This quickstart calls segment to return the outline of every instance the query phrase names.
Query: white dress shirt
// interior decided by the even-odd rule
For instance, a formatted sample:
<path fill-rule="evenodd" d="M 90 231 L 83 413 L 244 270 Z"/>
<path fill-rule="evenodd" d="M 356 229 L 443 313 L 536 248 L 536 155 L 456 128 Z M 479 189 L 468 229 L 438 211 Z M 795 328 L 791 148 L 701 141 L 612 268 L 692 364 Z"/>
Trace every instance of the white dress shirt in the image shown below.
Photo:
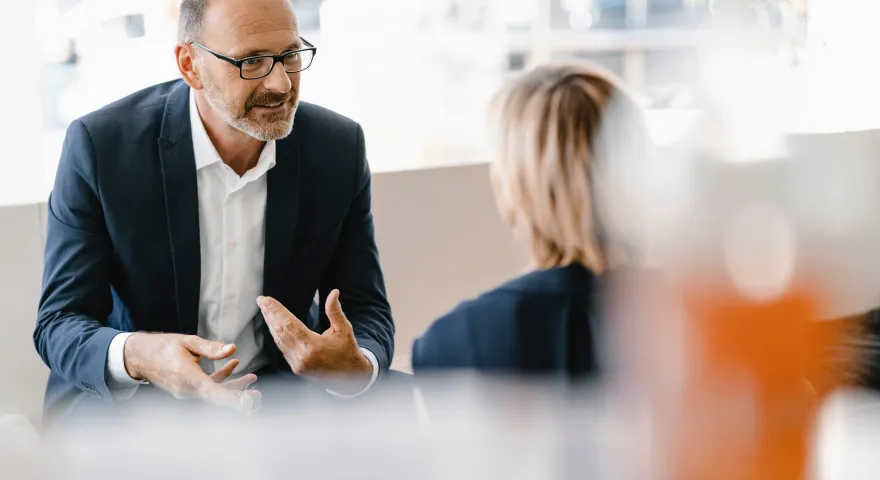
<path fill-rule="evenodd" d="M 198 321 L 198 335 L 203 338 L 237 346 L 235 357 L 241 362 L 232 375 L 255 372 L 268 364 L 263 348 L 263 338 L 258 332 L 264 321 L 255 300 L 262 294 L 266 228 L 267 174 L 276 164 L 276 143 L 272 141 L 266 143 L 255 166 L 240 176 L 220 158 L 199 116 L 194 94 L 190 92 L 190 118 L 197 175 L 201 264 L 201 276 Z M 129 376 L 124 366 L 124 345 L 131 332 L 116 335 L 110 345 L 107 362 L 108 382 L 116 400 L 124 400 L 131 397 L 140 383 Z M 361 393 L 371 387 L 378 375 L 378 361 L 371 351 L 361 348 L 373 367 L 371 380 Z M 223 367 L 228 360 L 215 361 L 203 358 L 199 365 L 209 374 Z"/>

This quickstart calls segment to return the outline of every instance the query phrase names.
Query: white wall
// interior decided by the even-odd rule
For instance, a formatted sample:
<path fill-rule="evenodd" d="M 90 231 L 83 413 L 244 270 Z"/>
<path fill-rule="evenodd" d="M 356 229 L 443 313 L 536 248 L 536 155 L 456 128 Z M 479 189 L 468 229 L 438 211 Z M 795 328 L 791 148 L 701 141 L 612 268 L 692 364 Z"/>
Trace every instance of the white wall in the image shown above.
<path fill-rule="evenodd" d="M 524 251 L 511 240 L 511 233 L 497 214 L 488 179 L 488 165 L 468 166 L 378 174 L 373 177 L 374 211 L 379 249 L 390 301 L 397 328 L 394 368 L 409 371 L 411 340 L 426 329 L 430 322 L 453 307 L 459 302 L 522 272 L 526 265 Z"/>
<path fill-rule="evenodd" d="M 3 73 L 0 77 L 0 91 L 4 92 L 3 113 L 0 117 L 0 145 L 4 146 L 0 159 L 0 205 L 36 203 L 48 189 L 48 179 L 45 175 L 41 148 L 43 136 L 40 77 L 43 66 L 39 51 L 35 46 L 39 44 L 36 31 L 36 1 L 0 1 L 0 45 L 6 45 L 10 54 L 16 54 L 4 63 Z"/>

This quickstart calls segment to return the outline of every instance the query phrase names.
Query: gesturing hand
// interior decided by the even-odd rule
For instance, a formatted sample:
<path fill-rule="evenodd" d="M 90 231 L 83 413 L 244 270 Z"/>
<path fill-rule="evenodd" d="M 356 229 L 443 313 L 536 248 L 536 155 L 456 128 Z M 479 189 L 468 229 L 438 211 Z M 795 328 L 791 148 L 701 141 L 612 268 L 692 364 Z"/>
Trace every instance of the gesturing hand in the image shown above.
<path fill-rule="evenodd" d="M 352 382 L 354 380 L 362 380 L 365 386 L 372 373 L 372 365 L 359 349 L 350 323 L 343 312 L 339 299 L 339 290 L 333 290 L 327 298 L 325 308 L 331 327 L 321 334 L 313 332 L 276 300 L 269 297 L 259 297 L 257 301 L 276 344 L 284 356 L 294 373 L 324 380 Z"/>
<path fill-rule="evenodd" d="M 193 335 L 136 333 L 126 341 L 124 351 L 125 367 L 132 378 L 149 381 L 155 386 L 166 391 L 178 399 L 195 397 L 212 404 L 237 410 L 248 410 L 254 401 L 244 396 L 259 398 L 260 394 L 256 391 L 240 392 L 257 379 L 253 374 L 246 375 L 238 379 L 224 382 L 240 362 L 234 359 L 229 362 L 220 370 L 209 376 L 202 370 L 198 362 L 202 356 L 216 361 L 227 358 L 235 352 L 235 346 L 211 341 Z"/>

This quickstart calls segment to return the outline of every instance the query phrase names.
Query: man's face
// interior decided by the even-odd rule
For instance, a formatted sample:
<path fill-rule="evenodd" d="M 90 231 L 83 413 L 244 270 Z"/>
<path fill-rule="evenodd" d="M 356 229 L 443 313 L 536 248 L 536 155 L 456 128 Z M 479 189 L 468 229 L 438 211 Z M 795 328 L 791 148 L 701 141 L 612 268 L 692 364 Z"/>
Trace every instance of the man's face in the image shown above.
<path fill-rule="evenodd" d="M 275 64 L 269 76 L 255 80 L 241 79 L 239 68 L 204 51 L 199 51 L 197 66 L 204 88 L 203 92 L 212 109 L 231 126 L 259 140 L 268 141 L 284 138 L 290 134 L 299 97 L 300 73 L 287 74 L 281 63 Z M 201 43 L 218 52 L 233 58 L 240 59 L 255 55 L 274 55 L 302 48 L 295 15 L 288 0 L 215 0 L 210 2 L 203 22 Z"/>

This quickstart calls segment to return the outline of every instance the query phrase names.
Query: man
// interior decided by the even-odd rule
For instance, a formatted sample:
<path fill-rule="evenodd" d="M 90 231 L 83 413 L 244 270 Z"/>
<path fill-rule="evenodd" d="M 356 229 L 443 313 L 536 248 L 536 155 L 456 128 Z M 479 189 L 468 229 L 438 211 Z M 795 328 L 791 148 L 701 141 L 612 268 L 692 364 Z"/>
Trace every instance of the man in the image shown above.
<path fill-rule="evenodd" d="M 49 205 L 43 290 L 34 337 L 37 350 L 51 371 L 44 407 L 50 417 L 68 413 L 88 395 L 112 404 L 127 401 L 146 382 L 178 398 L 197 397 L 214 404 L 236 408 L 243 402 L 241 391 L 257 378 L 252 373 L 293 372 L 322 382 L 345 380 L 345 390 L 330 393 L 353 396 L 369 388 L 392 361 L 394 330 L 373 234 L 370 183 L 362 129 L 355 122 L 314 105 L 299 102 L 300 73 L 308 67 L 317 50 L 299 35 L 295 14 L 288 0 L 182 0 L 176 57 L 182 80 L 153 86 L 73 122 L 69 127 Z M 268 328 L 259 309 L 283 310 L 288 320 L 282 328 Z M 308 321 L 307 313 L 318 290 L 326 313 Z"/>

